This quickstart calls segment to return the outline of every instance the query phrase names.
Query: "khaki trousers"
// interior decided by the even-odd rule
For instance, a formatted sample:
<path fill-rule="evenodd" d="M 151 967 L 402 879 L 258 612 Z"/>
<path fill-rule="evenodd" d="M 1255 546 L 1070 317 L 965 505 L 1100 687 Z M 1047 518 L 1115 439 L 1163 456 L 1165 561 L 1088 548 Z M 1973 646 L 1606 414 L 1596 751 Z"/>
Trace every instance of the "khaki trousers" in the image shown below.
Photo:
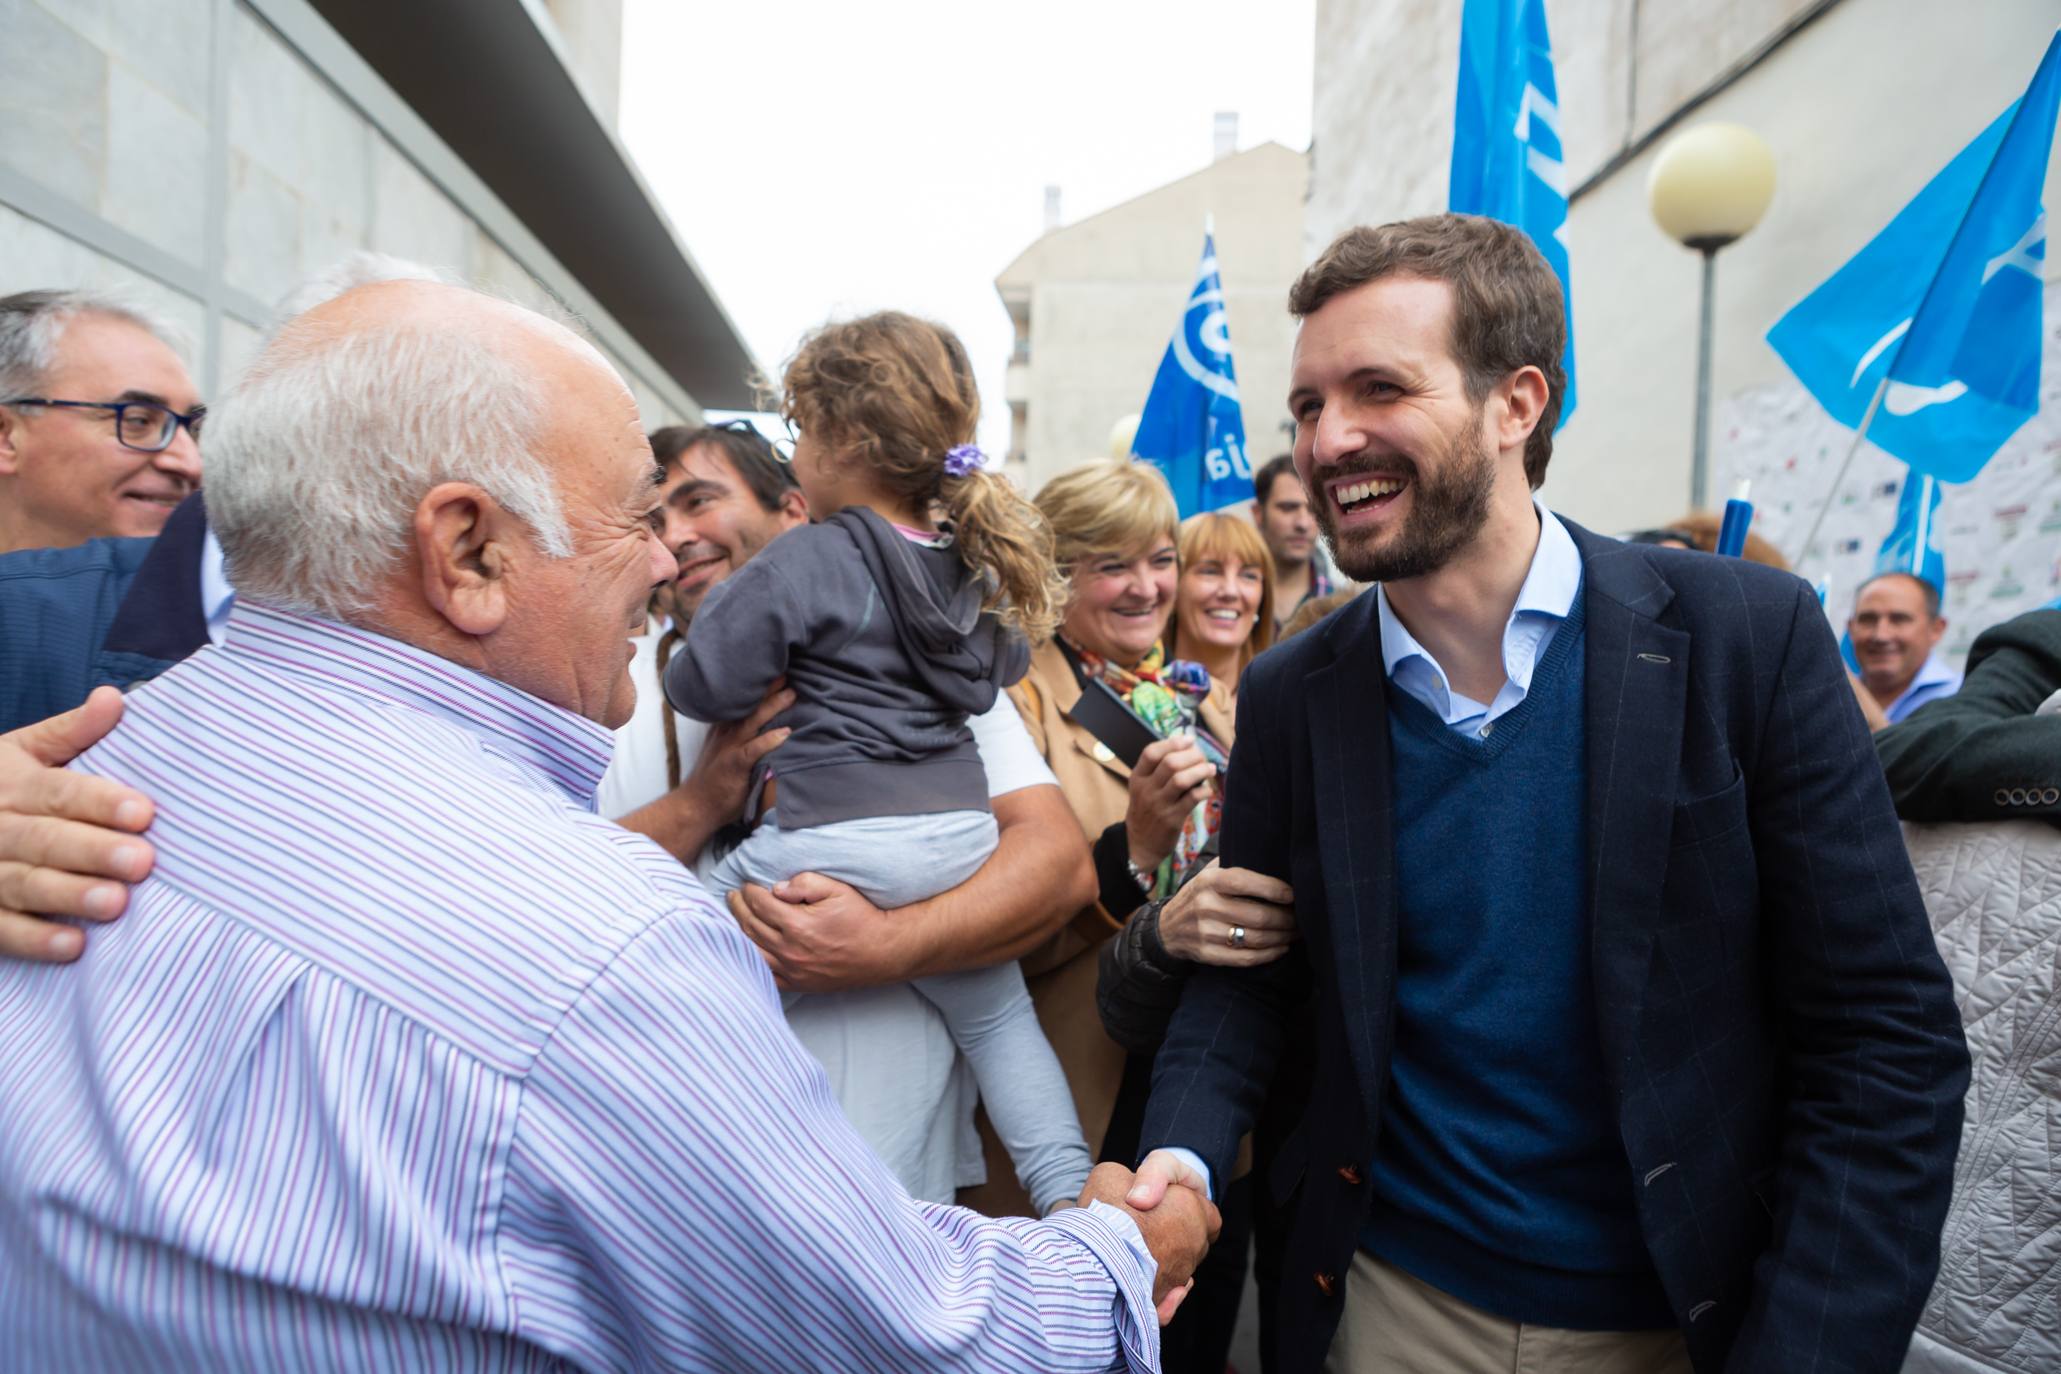
<path fill-rule="evenodd" d="M 1349 1276 L 1343 1316 L 1324 1365 L 1325 1374 L 1692 1374 L 1684 1342 L 1678 1331 L 1610 1332 L 1564 1330 L 1520 1323 L 1488 1314 L 1361 1250 L 1356 1254 Z"/>

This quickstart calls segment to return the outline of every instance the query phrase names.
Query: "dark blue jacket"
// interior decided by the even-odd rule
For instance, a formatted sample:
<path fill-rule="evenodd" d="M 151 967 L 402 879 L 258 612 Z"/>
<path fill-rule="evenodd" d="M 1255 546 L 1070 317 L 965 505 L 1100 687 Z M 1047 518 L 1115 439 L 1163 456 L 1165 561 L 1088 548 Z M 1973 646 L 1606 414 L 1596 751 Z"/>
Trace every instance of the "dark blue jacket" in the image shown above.
<path fill-rule="evenodd" d="M 1896 1371 L 1937 1269 L 1939 1234 L 1949 1200 L 1969 1063 L 1949 979 L 1936 949 L 1872 744 L 1816 596 L 1800 579 L 1739 560 L 1614 542 L 1568 524 L 1584 561 L 1588 912 L 1594 1014 L 1647 1247 L 1698 1371 Z M 1336 1328 L 1364 1216 L 1392 1044 L 1398 924 L 1383 660 L 1375 598 L 1367 595 L 1254 662 L 1244 681 L 1224 800 L 1221 861 L 1290 881 L 1303 940 L 1289 957 L 1254 971 L 1203 969 L 1191 978 L 1158 1057 L 1142 1145 L 1193 1147 L 1223 1179 L 1283 1054 L 1314 1056 L 1311 1105 L 1273 1175 L 1277 1197 L 1297 1190 L 1277 1309 L 1281 1374 L 1318 1371 Z M 1285 1045 L 1282 1027 L 1297 1004 L 1309 1003 L 1315 1042 Z"/>
<path fill-rule="evenodd" d="M 158 538 L 104 538 L 71 548 L 21 551 L 0 556 L 0 733 L 40 720 L 80 705 L 93 688 L 103 684 L 126 688 L 153 677 L 209 642 L 199 580 L 206 529 L 203 499 L 196 493 L 175 509 Z"/>

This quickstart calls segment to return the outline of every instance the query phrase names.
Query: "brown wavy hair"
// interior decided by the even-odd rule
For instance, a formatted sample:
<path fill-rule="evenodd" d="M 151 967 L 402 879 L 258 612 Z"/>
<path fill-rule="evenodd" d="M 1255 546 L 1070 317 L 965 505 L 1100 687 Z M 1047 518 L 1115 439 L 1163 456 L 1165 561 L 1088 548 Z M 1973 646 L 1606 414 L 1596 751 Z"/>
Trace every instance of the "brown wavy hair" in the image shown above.
<path fill-rule="evenodd" d="M 941 325 L 900 312 L 888 311 L 823 326 L 806 337 L 783 370 L 782 413 L 794 426 L 816 437 L 844 461 L 862 465 L 886 493 L 931 511 L 951 530 L 960 559 L 985 583 L 983 606 L 1036 644 L 1052 637 L 1063 611 L 1068 589 L 1055 567 L 1052 532 L 1041 513 L 1002 475 L 979 468 L 961 477 L 946 473 L 945 456 L 954 447 L 972 443 L 979 415 L 979 397 L 969 357 L 957 335 Z"/>
<path fill-rule="evenodd" d="M 1699 510 L 1687 513 L 1667 527 L 1687 536 L 1695 548 L 1706 553 L 1715 553 L 1722 524 L 1722 515 L 1715 511 Z M 1748 531 L 1742 555 L 1746 560 L 1789 571 L 1791 566 L 1778 548 L 1759 534 Z"/>

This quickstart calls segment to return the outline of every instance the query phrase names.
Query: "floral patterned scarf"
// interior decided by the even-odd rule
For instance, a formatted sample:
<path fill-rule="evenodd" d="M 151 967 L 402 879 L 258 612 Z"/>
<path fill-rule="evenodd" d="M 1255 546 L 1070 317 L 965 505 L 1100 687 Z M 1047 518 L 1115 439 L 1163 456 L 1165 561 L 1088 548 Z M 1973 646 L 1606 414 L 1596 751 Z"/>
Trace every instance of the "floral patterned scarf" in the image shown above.
<path fill-rule="evenodd" d="M 1157 642 L 1139 663 L 1127 669 L 1067 642 L 1066 646 L 1084 677 L 1099 677 L 1162 739 L 1179 733 L 1192 737 L 1205 758 L 1219 769 L 1218 788 L 1185 819 L 1174 850 L 1155 872 L 1151 898 L 1168 896 L 1179 877 L 1218 831 L 1221 818 L 1221 782 L 1229 751 L 1199 722 L 1199 711 L 1212 686 L 1209 671 L 1191 660 L 1166 660 L 1163 644 Z"/>

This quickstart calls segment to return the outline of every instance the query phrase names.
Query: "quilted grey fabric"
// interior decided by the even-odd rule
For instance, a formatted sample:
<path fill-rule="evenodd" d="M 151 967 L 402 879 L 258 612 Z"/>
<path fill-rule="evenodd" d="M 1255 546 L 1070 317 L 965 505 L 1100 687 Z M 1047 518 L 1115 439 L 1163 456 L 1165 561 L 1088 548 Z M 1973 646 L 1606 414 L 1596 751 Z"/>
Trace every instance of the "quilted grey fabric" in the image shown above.
<path fill-rule="evenodd" d="M 2061 1369 L 2061 829 L 2033 821 L 1974 824 L 1905 825 L 1906 838 L 1943 958 L 1952 974 L 1974 1065 L 1951 1207 L 1943 1232 L 1940 1272 L 1903 1369 L 1924 1372 L 2021 1371 L 2048 1374 Z"/>

